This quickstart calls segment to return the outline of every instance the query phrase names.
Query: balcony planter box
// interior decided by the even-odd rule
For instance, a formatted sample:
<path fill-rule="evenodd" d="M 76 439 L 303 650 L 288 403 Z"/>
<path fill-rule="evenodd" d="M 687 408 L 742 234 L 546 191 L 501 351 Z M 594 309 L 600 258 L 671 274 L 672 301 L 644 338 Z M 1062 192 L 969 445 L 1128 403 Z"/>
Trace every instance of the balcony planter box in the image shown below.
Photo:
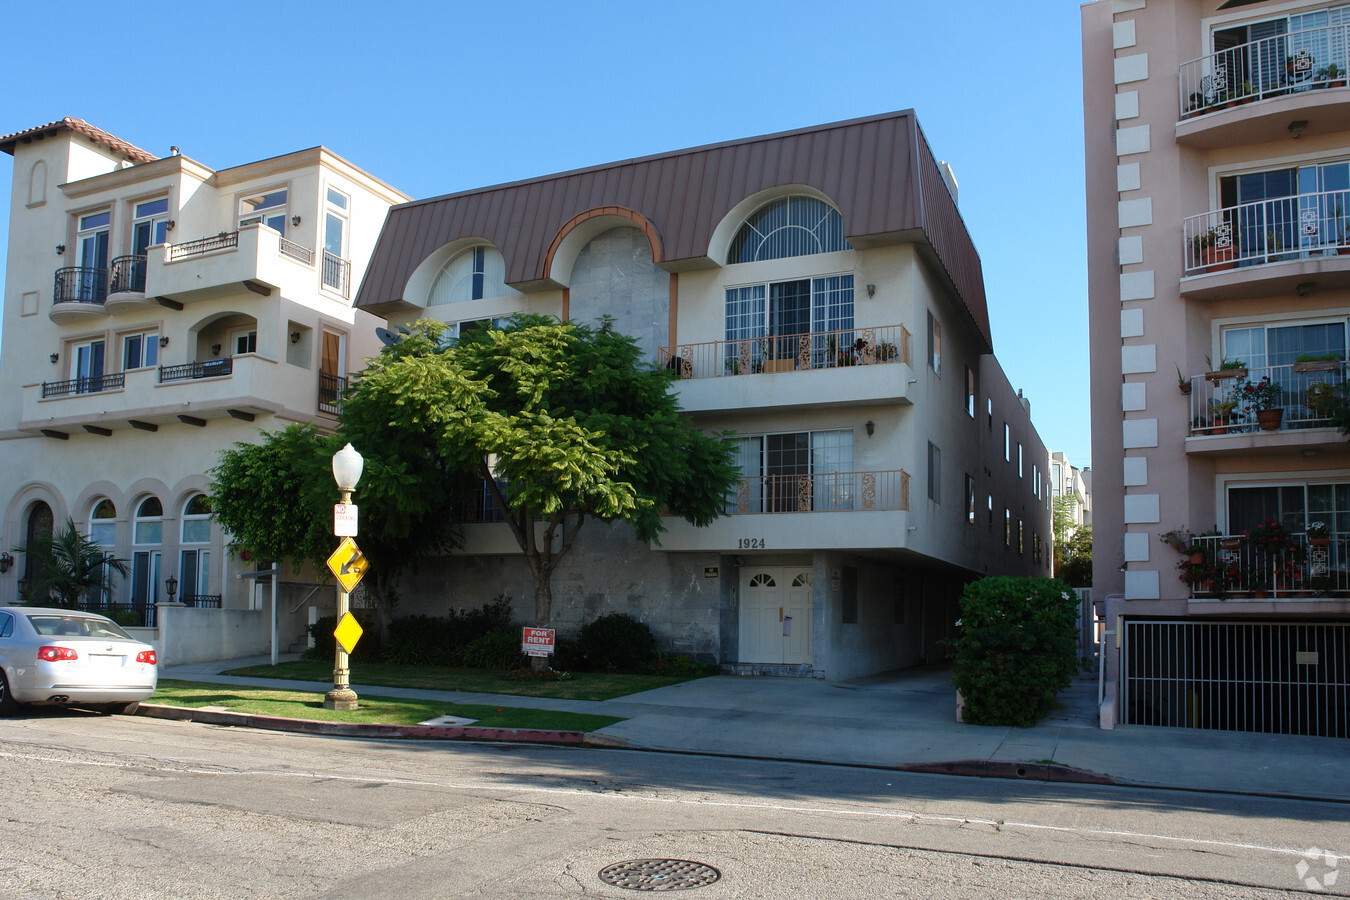
<path fill-rule="evenodd" d="M 1219 543 L 1221 548 L 1225 550 L 1235 550 L 1240 548 L 1242 543 L 1241 538 L 1234 537 L 1221 539 Z"/>
<path fill-rule="evenodd" d="M 1268 409 L 1260 409 L 1255 411 L 1257 421 L 1262 431 L 1274 431 L 1280 428 L 1284 411 L 1282 407 Z"/>
<path fill-rule="evenodd" d="M 1330 537 L 1308 537 L 1308 544 L 1311 546 L 1318 547 L 1329 546 L 1330 542 Z"/>
<path fill-rule="evenodd" d="M 1317 371 L 1337 371 L 1341 366 L 1343 361 L 1337 360 L 1315 360 L 1311 361 L 1296 362 L 1292 364 L 1292 370 L 1297 373 L 1303 373 Z M 1350 250 L 1350 248 L 1342 248 L 1346 250 Z"/>
<path fill-rule="evenodd" d="M 1244 367 L 1242 368 L 1231 368 L 1212 371 L 1205 373 L 1205 378 L 1216 384 L 1221 380 L 1226 379 L 1245 378 L 1248 373 L 1248 369 Z"/>
<path fill-rule="evenodd" d="M 1202 265 L 1207 273 L 1218 272 L 1232 269 L 1236 267 L 1233 246 L 1220 247 L 1209 245 L 1201 248 L 1200 256 Z"/>

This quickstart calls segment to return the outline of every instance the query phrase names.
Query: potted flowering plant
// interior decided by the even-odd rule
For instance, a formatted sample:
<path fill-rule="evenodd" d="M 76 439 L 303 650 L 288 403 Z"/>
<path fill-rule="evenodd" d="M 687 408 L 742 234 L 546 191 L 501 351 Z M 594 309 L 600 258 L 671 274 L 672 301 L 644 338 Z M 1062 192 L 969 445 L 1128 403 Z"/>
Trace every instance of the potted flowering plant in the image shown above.
<path fill-rule="evenodd" d="M 1308 523 L 1306 527 L 1306 534 L 1308 539 L 1308 543 L 1313 546 L 1325 546 L 1330 544 L 1330 534 L 1328 525 L 1324 522 L 1320 521 L 1314 521 Z"/>
<path fill-rule="evenodd" d="M 1244 377 L 1239 383 L 1236 391 L 1240 404 L 1246 413 L 1253 413 L 1262 430 L 1267 431 L 1278 430 L 1283 418 L 1282 395 L 1283 391 L 1280 384 L 1272 382 L 1267 374 L 1255 382 Z"/>

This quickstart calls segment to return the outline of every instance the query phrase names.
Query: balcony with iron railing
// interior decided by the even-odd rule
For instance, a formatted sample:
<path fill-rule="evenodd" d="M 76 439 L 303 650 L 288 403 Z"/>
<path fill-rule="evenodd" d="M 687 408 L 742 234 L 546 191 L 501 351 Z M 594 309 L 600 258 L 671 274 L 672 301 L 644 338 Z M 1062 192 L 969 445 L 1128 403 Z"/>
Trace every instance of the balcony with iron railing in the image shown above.
<path fill-rule="evenodd" d="M 313 250 L 289 240 L 264 224 L 252 224 L 239 229 L 178 244 L 165 244 L 162 251 L 150 253 L 147 266 L 146 293 L 184 303 L 207 299 L 244 289 L 266 296 L 277 290 L 295 297 L 315 290 L 315 254 Z"/>
<path fill-rule="evenodd" d="M 1350 286 L 1350 189 L 1296 195 L 1230 206 L 1187 217 L 1183 221 L 1183 264 L 1182 295 L 1203 299 L 1262 295 L 1296 289 L 1314 275 L 1320 288 Z"/>
<path fill-rule="evenodd" d="M 1350 27 L 1338 25 L 1276 35 L 1225 49 L 1182 63 L 1178 69 L 1179 107 L 1178 141 L 1204 147 L 1272 140 L 1286 132 L 1290 115 L 1305 110 L 1319 110 L 1319 118 L 1342 118 L 1350 113 L 1339 109 L 1350 103 L 1350 94 L 1345 93 L 1350 56 Z"/>
<path fill-rule="evenodd" d="M 332 254 L 325 250 L 322 255 L 322 273 L 321 280 L 324 287 L 337 293 L 345 299 L 349 297 L 350 285 L 350 274 L 351 266 L 350 261 Z"/>
<path fill-rule="evenodd" d="M 43 382 L 41 394 L 43 399 L 124 389 L 125 373 L 117 372 L 53 382 Z"/>
<path fill-rule="evenodd" d="M 348 378 L 321 371 L 319 375 L 317 404 L 319 412 L 329 415 L 336 416 L 341 414 L 343 397 L 348 385 Z"/>
<path fill-rule="evenodd" d="M 1350 597 L 1350 533 L 1330 533 L 1322 537 L 1311 537 L 1305 533 L 1282 533 L 1274 540 L 1257 535 L 1255 530 L 1246 534 L 1199 536 L 1192 538 L 1178 567 L 1181 579 L 1187 586 L 1194 600 L 1270 599 L 1286 601 L 1302 600 L 1315 601 L 1327 599 L 1342 601 Z"/>
<path fill-rule="evenodd" d="M 1302 361 L 1287 365 L 1256 368 L 1230 368 L 1195 376 L 1182 383 L 1189 394 L 1189 439 L 1224 437 L 1225 441 L 1189 440 L 1186 451 L 1201 453 L 1232 451 L 1261 447 L 1268 450 L 1284 445 L 1298 449 L 1345 443 L 1339 433 L 1331 430 L 1331 416 L 1347 381 L 1347 363 L 1341 359 Z"/>
<path fill-rule="evenodd" d="M 101 268 L 79 266 L 58 268 L 54 274 L 53 295 L 53 304 L 48 317 L 58 324 L 104 317 L 108 314 L 105 306 L 108 290 L 108 270 Z"/>
<path fill-rule="evenodd" d="M 674 387 L 683 408 L 690 411 L 715 411 L 748 408 L 814 407 L 911 402 L 908 393 L 910 378 L 910 334 L 903 325 L 875 326 L 696 343 L 658 348 L 658 365 L 674 373 L 676 380 Z"/>

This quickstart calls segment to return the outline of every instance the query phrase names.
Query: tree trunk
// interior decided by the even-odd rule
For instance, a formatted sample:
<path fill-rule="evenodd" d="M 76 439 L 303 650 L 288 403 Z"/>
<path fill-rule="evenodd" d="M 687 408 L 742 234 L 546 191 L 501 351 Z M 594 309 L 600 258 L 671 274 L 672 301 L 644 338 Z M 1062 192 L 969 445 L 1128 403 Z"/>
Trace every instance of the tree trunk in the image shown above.
<path fill-rule="evenodd" d="M 551 561 L 539 558 L 537 566 L 532 566 L 535 570 L 535 627 L 548 628 L 551 615 Z M 547 656 L 536 656 L 531 658 L 531 666 L 534 671 L 542 671 L 547 668 L 550 661 Z"/>

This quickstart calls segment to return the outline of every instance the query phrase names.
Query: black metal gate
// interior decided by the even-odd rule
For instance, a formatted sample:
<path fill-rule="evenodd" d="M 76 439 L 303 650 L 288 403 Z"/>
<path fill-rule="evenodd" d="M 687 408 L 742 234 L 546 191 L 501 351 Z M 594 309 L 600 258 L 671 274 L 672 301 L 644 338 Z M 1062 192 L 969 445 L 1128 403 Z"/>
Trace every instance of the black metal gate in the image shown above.
<path fill-rule="evenodd" d="M 1350 623 L 1296 622 L 1126 620 L 1122 655 L 1123 723 L 1350 738 Z"/>

